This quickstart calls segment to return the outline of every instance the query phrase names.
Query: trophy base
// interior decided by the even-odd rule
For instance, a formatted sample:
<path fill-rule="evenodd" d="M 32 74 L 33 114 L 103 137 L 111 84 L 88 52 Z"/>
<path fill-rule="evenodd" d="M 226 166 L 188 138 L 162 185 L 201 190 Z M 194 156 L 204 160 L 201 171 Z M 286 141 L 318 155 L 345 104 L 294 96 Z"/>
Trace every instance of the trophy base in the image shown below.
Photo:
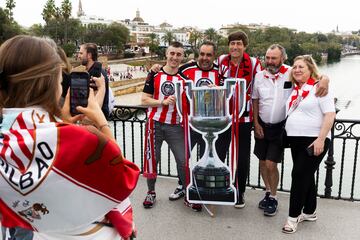
<path fill-rule="evenodd" d="M 193 177 L 195 182 L 189 187 L 188 192 L 188 197 L 189 201 L 203 201 L 226 202 L 235 202 L 235 194 L 234 190 L 230 186 L 230 173 L 226 167 L 215 167 L 211 165 L 207 165 L 206 167 L 199 166 L 195 166 L 193 172 Z"/>
<path fill-rule="evenodd" d="M 188 193 L 189 194 L 188 198 L 190 202 L 193 201 L 205 201 L 212 202 L 210 201 L 219 202 L 227 202 L 234 203 L 235 201 L 235 194 L 233 190 L 234 189 L 229 188 L 224 190 L 198 188 L 199 194 L 198 193 L 195 186 L 190 186 Z"/>

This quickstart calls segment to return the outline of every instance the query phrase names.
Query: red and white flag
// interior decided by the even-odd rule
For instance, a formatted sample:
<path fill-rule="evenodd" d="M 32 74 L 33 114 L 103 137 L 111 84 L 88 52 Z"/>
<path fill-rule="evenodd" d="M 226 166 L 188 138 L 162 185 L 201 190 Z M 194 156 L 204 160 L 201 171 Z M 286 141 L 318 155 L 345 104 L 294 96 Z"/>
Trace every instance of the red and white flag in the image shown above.
<path fill-rule="evenodd" d="M 139 174 L 139 170 L 136 165 L 124 159 L 118 146 L 95 128 L 90 126 L 78 126 L 62 123 L 61 121 L 40 108 L 29 108 L 27 109 L 3 109 L 3 119 L 1 128 L 0 143 L 0 211 L 3 217 L 2 225 L 6 227 L 20 226 L 41 233 L 49 233 L 69 235 L 79 235 L 88 233 L 94 230 L 95 221 L 101 222 L 110 220 L 117 230 L 117 222 L 124 222 L 126 235 L 133 230 L 131 213 L 131 205 L 128 197 L 136 186 Z M 107 213 L 111 218 L 106 218 Z M 126 224 L 129 220 L 132 224 Z"/>

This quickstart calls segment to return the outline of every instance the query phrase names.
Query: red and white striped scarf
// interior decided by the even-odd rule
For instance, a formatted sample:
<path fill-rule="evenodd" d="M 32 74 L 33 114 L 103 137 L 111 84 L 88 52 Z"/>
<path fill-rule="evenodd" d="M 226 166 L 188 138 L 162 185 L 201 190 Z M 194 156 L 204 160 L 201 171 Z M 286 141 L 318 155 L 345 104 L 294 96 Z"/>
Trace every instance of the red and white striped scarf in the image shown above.
<path fill-rule="evenodd" d="M 0 204 L 0 211 L 2 215 L 2 225 L 6 227 L 21 227 L 42 233 L 57 233 L 65 235 L 76 235 L 88 231 L 94 227 L 93 222 L 102 220 L 108 214 L 108 219 L 123 237 L 128 237 L 133 230 L 131 205 L 128 197 L 136 186 L 139 174 L 139 168 L 134 164 L 124 159 L 117 144 L 110 140 L 96 129 L 90 126 L 78 126 L 65 123 L 38 107 L 21 109 L 3 109 L 3 120 L 1 125 L 0 144 Z M 123 224 L 119 228 L 119 223 L 129 223 Z"/>
<path fill-rule="evenodd" d="M 301 101 L 307 97 L 310 91 L 314 86 L 317 82 L 312 78 L 309 78 L 305 84 L 300 88 L 298 84 L 295 84 L 295 86 L 291 94 L 287 109 L 287 115 L 288 115 L 294 111 L 298 106 Z"/>

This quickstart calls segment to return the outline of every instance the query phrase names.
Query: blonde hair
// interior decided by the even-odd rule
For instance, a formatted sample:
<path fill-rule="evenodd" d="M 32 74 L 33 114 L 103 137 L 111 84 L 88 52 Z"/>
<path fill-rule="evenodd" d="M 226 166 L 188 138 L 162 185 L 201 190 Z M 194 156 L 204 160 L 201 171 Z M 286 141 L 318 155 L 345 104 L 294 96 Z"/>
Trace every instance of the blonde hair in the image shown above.
<path fill-rule="evenodd" d="M 60 75 L 62 61 L 54 48 L 44 39 L 32 36 L 18 35 L 4 42 L 0 48 L 0 72 L 2 72 L 0 76 L 0 108 L 23 108 L 31 106 L 40 106 L 44 108 L 51 114 L 60 116 L 60 110 L 58 100 L 55 96 L 57 95 L 59 86 L 58 82 Z"/>
<path fill-rule="evenodd" d="M 309 55 L 300 55 L 302 56 L 297 56 L 293 61 L 294 63 L 299 60 L 305 61 L 304 62 L 307 66 L 310 72 L 310 77 L 314 79 L 315 80 L 319 80 L 320 76 L 319 70 L 316 63 L 313 58 Z M 296 83 L 294 78 L 292 74 L 290 74 L 290 78 L 289 76 L 291 82 Z"/>

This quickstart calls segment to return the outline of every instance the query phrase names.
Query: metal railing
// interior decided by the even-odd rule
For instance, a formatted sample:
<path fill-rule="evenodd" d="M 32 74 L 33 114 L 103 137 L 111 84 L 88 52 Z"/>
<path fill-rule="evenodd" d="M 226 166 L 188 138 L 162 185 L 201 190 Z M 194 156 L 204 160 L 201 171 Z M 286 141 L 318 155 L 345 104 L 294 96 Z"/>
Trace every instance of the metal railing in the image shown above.
<path fill-rule="evenodd" d="M 360 171 L 358 163 L 360 134 L 360 121 L 356 120 L 348 120 L 336 119 L 331 134 L 332 138 L 329 150 L 321 164 L 316 174 L 316 183 L 319 197 L 341 199 L 355 201 L 360 201 L 360 177 L 355 174 Z M 147 119 L 146 112 L 146 108 L 142 107 L 120 106 L 116 106 L 110 118 L 109 122 L 112 126 L 116 138 L 125 157 L 139 166 L 143 171 L 145 129 Z M 158 174 L 162 176 L 177 177 L 174 157 L 164 141 L 162 149 L 162 159 L 159 163 L 158 168 Z M 291 184 L 291 177 L 292 161 L 290 151 L 286 150 L 284 155 L 284 159 L 280 165 L 280 177 L 279 190 L 289 192 Z M 251 155 L 249 174 L 247 185 L 254 188 L 265 188 L 261 180 L 258 161 L 255 155 Z M 200 160 L 197 155 L 193 161 Z"/>

